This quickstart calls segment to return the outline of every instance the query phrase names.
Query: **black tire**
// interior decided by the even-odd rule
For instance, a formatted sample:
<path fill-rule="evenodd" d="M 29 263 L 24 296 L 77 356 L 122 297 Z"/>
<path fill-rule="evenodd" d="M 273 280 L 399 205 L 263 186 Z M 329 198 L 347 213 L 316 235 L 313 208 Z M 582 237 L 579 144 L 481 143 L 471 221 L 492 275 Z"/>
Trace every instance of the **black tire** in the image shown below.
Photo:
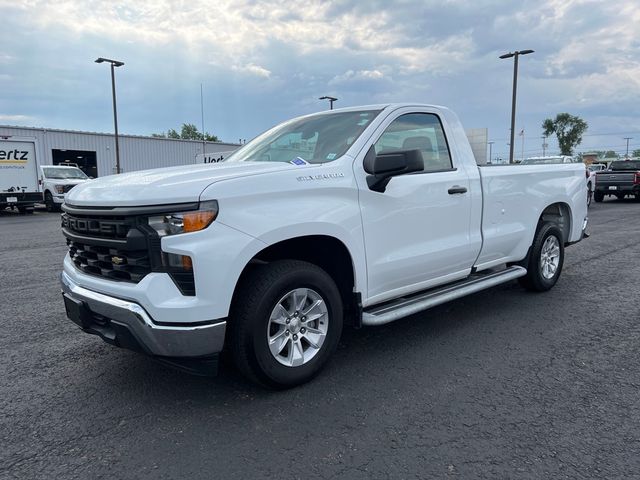
<path fill-rule="evenodd" d="M 598 203 L 602 202 L 604 198 L 604 194 L 596 191 L 595 193 L 594 191 L 593 199 Z"/>
<path fill-rule="evenodd" d="M 535 235 L 527 265 L 527 275 L 518 279 L 521 285 L 528 290 L 538 292 L 548 291 L 556 284 L 562 270 L 564 259 L 564 244 L 563 233 L 555 223 L 547 222 L 540 224 Z M 548 278 L 543 274 L 541 266 L 541 260 L 543 247 L 548 238 L 555 236 L 558 242 L 559 252 L 559 258 L 556 269 L 552 277 Z"/>
<path fill-rule="evenodd" d="M 589 186 L 587 188 L 587 206 L 589 207 L 591 203 L 593 195 L 593 192 Z"/>
<path fill-rule="evenodd" d="M 289 388 L 307 382 L 319 373 L 337 347 L 341 335 L 343 323 L 343 306 L 340 293 L 333 279 L 323 270 L 314 264 L 295 260 L 280 260 L 268 264 L 257 265 L 242 278 L 234 296 L 228 328 L 229 335 L 227 344 L 237 367 L 246 377 L 263 385 L 277 389 Z M 274 309 L 289 292 L 301 288 L 311 289 L 319 295 L 326 304 L 328 321 L 326 336 L 323 343 L 315 354 L 309 361 L 298 366 L 288 366 L 280 363 L 270 351 L 267 337 L 269 333 L 269 319 Z"/>
<path fill-rule="evenodd" d="M 59 210 L 58 206 L 56 205 L 54 201 L 51 193 L 47 191 L 45 194 L 45 204 L 47 212 L 55 212 Z"/>

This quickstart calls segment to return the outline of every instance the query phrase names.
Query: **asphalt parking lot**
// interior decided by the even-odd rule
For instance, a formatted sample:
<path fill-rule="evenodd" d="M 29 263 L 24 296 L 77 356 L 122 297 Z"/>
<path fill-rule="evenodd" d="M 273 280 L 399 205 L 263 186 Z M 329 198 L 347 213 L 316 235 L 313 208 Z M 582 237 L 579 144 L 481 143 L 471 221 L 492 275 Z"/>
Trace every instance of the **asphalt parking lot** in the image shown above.
<path fill-rule="evenodd" d="M 59 231 L 59 215 L 40 211 L 28 216 L 0 212 L 0 298 L 2 325 L 0 368 L 0 478 L 139 478 L 472 478 L 627 478 L 640 476 L 640 204 L 630 200 L 593 204 L 590 210 L 590 239 L 567 249 L 565 267 L 558 286 L 546 294 L 526 293 L 514 282 L 383 327 L 346 331 L 338 352 L 326 370 L 313 383 L 285 392 L 265 391 L 244 381 L 230 366 L 216 378 L 195 377 L 170 369 L 134 353 L 117 349 L 81 332 L 66 319 L 57 280 L 66 245 Z"/>

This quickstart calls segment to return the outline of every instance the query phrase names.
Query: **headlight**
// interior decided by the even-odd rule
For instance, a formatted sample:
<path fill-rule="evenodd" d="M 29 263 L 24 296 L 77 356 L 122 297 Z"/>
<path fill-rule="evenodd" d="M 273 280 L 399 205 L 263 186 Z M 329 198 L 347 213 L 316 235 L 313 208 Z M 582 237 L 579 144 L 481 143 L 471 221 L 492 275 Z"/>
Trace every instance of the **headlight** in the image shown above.
<path fill-rule="evenodd" d="M 183 212 L 169 213 L 162 215 L 148 217 L 148 225 L 155 230 L 160 237 L 203 230 L 211 224 L 217 216 L 218 212 L 218 202 L 214 201 L 201 202 L 198 210 Z"/>
<path fill-rule="evenodd" d="M 55 185 L 55 189 L 58 194 L 63 194 L 64 192 L 64 186 L 62 185 Z"/>

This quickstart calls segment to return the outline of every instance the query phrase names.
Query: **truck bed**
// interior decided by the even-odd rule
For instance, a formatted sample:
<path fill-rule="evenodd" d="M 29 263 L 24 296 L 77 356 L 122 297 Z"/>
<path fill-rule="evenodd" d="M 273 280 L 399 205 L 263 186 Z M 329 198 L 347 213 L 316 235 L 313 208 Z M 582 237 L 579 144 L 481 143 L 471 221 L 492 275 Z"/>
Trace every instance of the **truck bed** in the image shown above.
<path fill-rule="evenodd" d="M 475 265 L 479 270 L 493 267 L 501 263 L 504 258 L 524 258 L 532 241 L 532 232 L 531 225 L 535 225 L 543 209 L 551 202 L 555 201 L 566 206 L 568 217 L 566 242 L 575 242 L 581 238 L 584 219 L 587 215 L 585 187 L 584 165 L 575 164 L 529 165 L 501 165 L 483 166 L 479 167 L 481 186 L 483 195 L 482 208 L 482 228 L 483 246 Z M 567 198 L 572 199 L 573 210 L 567 203 Z"/>

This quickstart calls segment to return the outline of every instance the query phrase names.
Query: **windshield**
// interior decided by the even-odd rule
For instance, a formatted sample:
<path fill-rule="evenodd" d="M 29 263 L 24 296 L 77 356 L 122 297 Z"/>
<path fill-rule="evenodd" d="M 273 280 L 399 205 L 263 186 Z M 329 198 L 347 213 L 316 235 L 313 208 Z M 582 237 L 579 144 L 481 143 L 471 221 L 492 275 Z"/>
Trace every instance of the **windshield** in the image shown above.
<path fill-rule="evenodd" d="M 640 170 L 640 161 L 613 161 L 610 166 L 610 170 L 631 170 L 635 171 Z"/>
<path fill-rule="evenodd" d="M 318 114 L 288 121 L 262 134 L 235 152 L 224 161 L 232 162 L 251 161 L 305 163 L 319 164 L 332 161 L 342 156 L 381 110 L 367 110 L 361 111 L 342 112 Z"/>
<path fill-rule="evenodd" d="M 71 167 L 43 167 L 43 171 L 46 178 L 51 179 L 88 179 L 87 175 L 81 170 L 77 168 Z"/>

